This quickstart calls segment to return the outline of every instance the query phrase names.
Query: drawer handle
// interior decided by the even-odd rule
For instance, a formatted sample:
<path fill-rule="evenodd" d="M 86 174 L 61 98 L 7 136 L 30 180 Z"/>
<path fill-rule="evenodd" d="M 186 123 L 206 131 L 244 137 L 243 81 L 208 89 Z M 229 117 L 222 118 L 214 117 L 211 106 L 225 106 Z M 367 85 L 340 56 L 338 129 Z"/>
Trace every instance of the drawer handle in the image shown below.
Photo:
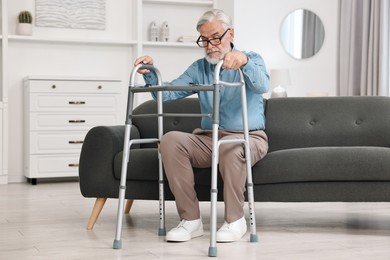
<path fill-rule="evenodd" d="M 69 120 L 69 123 L 84 123 L 87 121 L 83 120 Z"/>
<path fill-rule="evenodd" d="M 69 104 L 72 105 L 83 105 L 87 103 L 84 101 L 69 101 Z"/>
<path fill-rule="evenodd" d="M 81 144 L 84 142 L 82 141 L 70 141 L 67 143 L 72 144 Z"/>
<path fill-rule="evenodd" d="M 76 164 L 68 164 L 69 167 L 79 167 L 79 164 L 75 163 Z"/>

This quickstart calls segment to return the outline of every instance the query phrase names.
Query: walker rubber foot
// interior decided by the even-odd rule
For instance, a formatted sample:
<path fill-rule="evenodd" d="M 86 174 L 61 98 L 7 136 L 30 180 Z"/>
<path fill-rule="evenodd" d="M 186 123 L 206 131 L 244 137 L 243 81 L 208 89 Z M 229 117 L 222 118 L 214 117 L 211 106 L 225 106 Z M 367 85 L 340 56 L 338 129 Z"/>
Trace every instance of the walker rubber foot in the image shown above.
<path fill-rule="evenodd" d="M 114 240 L 113 247 L 113 249 L 121 249 L 122 248 L 122 244 L 121 240 Z"/>
<path fill-rule="evenodd" d="M 217 247 L 209 247 L 209 254 L 208 252 L 209 257 L 217 257 Z"/>
<path fill-rule="evenodd" d="M 158 234 L 160 236 L 165 236 L 166 234 L 166 229 L 164 228 L 160 228 Z"/>
<path fill-rule="evenodd" d="M 258 242 L 258 238 L 257 234 L 250 234 L 250 242 Z"/>

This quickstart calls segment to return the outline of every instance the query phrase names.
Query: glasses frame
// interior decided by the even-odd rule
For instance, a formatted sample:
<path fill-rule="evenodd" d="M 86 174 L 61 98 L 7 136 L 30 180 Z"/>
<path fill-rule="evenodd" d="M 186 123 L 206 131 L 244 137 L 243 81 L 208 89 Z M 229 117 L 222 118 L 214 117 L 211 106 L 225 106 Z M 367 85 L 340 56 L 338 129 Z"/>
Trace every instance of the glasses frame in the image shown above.
<path fill-rule="evenodd" d="M 210 43 L 213 46 L 217 46 L 221 44 L 222 43 L 222 39 L 231 28 L 228 28 L 220 37 L 212 38 L 207 40 L 203 40 L 201 34 L 198 38 L 196 42 L 199 47 L 202 48 L 207 48 Z M 219 40 L 219 43 L 215 44 L 214 44 L 210 41 L 214 41 L 215 40 Z M 206 43 L 205 45 L 203 44 Z"/>

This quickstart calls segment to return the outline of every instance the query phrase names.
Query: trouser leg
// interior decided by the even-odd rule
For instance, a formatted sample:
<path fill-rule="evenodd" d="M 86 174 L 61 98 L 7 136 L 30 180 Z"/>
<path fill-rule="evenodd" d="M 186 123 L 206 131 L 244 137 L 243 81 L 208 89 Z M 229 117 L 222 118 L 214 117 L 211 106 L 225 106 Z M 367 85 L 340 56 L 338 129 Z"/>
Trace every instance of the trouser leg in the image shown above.
<path fill-rule="evenodd" d="M 246 183 L 246 166 L 244 148 L 242 144 L 225 144 L 220 146 L 219 157 L 219 169 L 224 182 L 225 221 L 229 223 L 233 222 L 244 216 L 244 211 L 243 207 L 245 198 L 244 195 Z M 267 137 L 263 131 L 250 132 L 250 140 L 251 160 L 252 166 L 266 155 L 268 148 Z M 243 134 L 224 132 L 222 138 L 223 139 L 232 139 L 243 138 Z"/>
<path fill-rule="evenodd" d="M 197 135 L 181 132 L 173 131 L 165 134 L 162 138 L 160 145 L 161 153 L 165 171 L 171 191 L 175 197 L 176 205 L 180 219 L 193 220 L 200 218 L 199 202 L 196 195 L 193 170 L 192 167 L 196 167 L 200 168 L 211 167 L 212 140 L 209 136 L 201 135 Z"/>
<path fill-rule="evenodd" d="M 160 146 L 165 172 L 169 183 L 170 188 L 175 197 L 177 210 L 181 219 L 192 220 L 200 218 L 199 204 L 194 187 L 195 183 L 192 167 L 203 168 L 211 167 L 212 141 L 211 131 L 194 131 L 195 134 L 191 134 L 173 131 L 164 135 L 161 141 Z M 233 222 L 244 216 L 244 210 L 243 210 L 246 179 L 246 166 L 243 146 L 240 144 L 225 144 L 220 146 L 219 151 L 219 170 L 223 179 L 224 183 L 225 220 L 229 223 Z M 267 135 L 262 131 L 250 132 L 250 139 L 251 161 L 253 165 L 265 156 L 268 150 Z M 219 131 L 219 138 L 231 139 L 238 138 L 243 138 L 243 134 L 231 132 Z"/>

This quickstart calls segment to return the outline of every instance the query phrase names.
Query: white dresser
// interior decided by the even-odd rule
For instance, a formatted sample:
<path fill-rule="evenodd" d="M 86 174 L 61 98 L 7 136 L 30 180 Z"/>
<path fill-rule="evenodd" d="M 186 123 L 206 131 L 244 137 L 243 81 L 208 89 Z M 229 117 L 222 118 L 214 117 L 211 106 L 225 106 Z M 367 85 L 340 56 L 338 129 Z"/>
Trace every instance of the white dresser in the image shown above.
<path fill-rule="evenodd" d="M 24 175 L 35 185 L 38 178 L 74 177 L 78 175 L 79 156 L 84 138 L 89 129 L 98 125 L 117 125 L 124 121 L 120 116 L 120 108 L 119 104 L 121 81 L 112 79 L 33 77 L 29 76 L 24 79 Z"/>

